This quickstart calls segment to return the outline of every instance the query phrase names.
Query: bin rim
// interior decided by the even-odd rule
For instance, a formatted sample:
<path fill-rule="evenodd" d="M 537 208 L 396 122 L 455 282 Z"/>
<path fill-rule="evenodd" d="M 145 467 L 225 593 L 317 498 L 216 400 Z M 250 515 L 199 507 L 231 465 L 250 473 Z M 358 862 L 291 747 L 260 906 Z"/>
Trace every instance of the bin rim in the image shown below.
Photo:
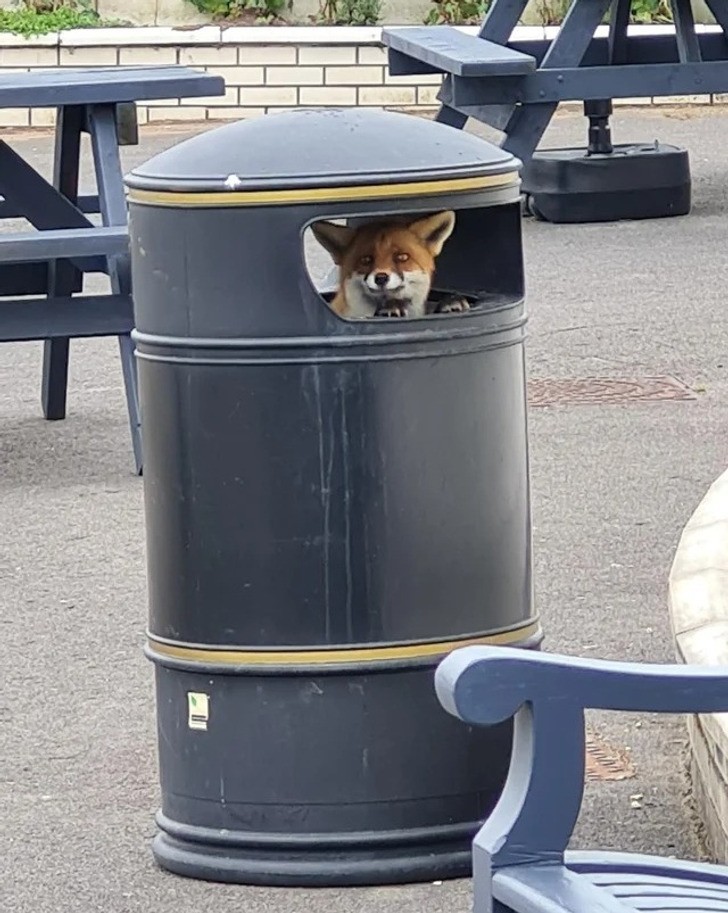
<path fill-rule="evenodd" d="M 314 184 L 304 187 L 254 186 L 249 189 L 232 191 L 203 181 L 198 184 L 177 185 L 164 190 L 138 183 L 129 185 L 127 195 L 130 203 L 174 207 L 208 207 L 285 205 L 342 202 L 474 193 L 486 190 L 498 190 L 518 186 L 521 178 L 516 170 L 472 176 L 385 183 L 357 183 L 327 186 Z"/>
<path fill-rule="evenodd" d="M 354 109 L 297 110 L 234 123 L 196 135 L 164 151 L 130 172 L 125 178 L 130 202 L 172 206 L 285 205 L 468 193 L 511 186 L 519 183 L 520 162 L 509 152 L 477 136 L 410 114 Z"/>

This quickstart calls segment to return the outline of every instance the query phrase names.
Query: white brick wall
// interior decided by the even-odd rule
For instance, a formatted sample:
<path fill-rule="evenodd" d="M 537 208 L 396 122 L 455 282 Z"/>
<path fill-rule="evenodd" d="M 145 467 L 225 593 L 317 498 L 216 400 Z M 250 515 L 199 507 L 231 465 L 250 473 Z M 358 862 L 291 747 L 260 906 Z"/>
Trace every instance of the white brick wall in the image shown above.
<path fill-rule="evenodd" d="M 326 68 L 326 84 L 337 85 L 371 85 L 382 84 L 384 80 L 384 68 L 380 66 L 351 65 L 353 66 L 331 66 Z"/>
<path fill-rule="evenodd" d="M 30 113 L 28 109 L 0 109 L 0 126 L 5 127 L 27 127 L 30 123 Z"/>
<path fill-rule="evenodd" d="M 59 61 L 61 66 L 80 67 L 114 66 L 118 64 L 118 49 L 107 47 L 83 47 L 79 48 L 67 47 L 60 47 L 59 52 Z"/>
<path fill-rule="evenodd" d="M 336 107 L 357 105 L 357 87 L 347 87 L 325 86 L 323 87 L 302 87 L 299 92 L 299 104 L 303 106 L 329 106 Z"/>
<path fill-rule="evenodd" d="M 299 86 L 324 85 L 324 67 L 308 66 L 279 67 L 273 66 L 265 68 L 265 81 L 267 85 L 288 86 Z"/>
<path fill-rule="evenodd" d="M 297 48 L 293 46 L 278 47 L 274 46 L 246 46 L 238 47 L 238 63 L 246 65 L 295 65 L 297 61 Z"/>
<path fill-rule="evenodd" d="M 357 49 L 354 47 L 338 47 L 334 46 L 326 47 L 317 47 L 300 47 L 298 50 L 298 63 L 302 65 L 352 65 L 357 62 Z"/>
<path fill-rule="evenodd" d="M 240 87 L 239 104 L 273 107 L 290 106 L 298 104 L 298 91 L 296 86 L 260 86 L 258 87 Z"/>
<path fill-rule="evenodd" d="M 40 47 L 36 48 L 32 47 L 0 47 L 0 67 L 24 68 L 41 67 L 53 67 L 59 64 L 59 49 L 55 47 Z"/>
<path fill-rule="evenodd" d="M 178 62 L 182 65 L 193 67 L 228 67 L 236 65 L 238 61 L 238 49 L 234 47 L 204 47 L 180 48 Z"/>
<path fill-rule="evenodd" d="M 195 30 L 153 29 L 85 30 L 53 36 L 35 40 L 12 39 L 0 47 L 0 69 L 15 71 L 54 66 L 71 67 L 125 65 L 136 66 L 181 64 L 221 76 L 226 82 L 225 94 L 219 97 L 157 100 L 139 104 L 139 123 L 168 121 L 231 120 L 252 117 L 300 106 L 360 106 L 391 108 L 436 108 L 440 76 L 391 77 L 388 73 L 386 51 L 378 41 L 378 29 L 275 28 L 222 29 L 207 26 Z M 0 127 L 49 127 L 55 119 L 53 109 L 0 110 Z M 728 96 L 691 96 L 678 99 L 626 99 L 616 104 L 695 104 L 728 103 Z M 529 33 L 545 34 L 543 29 L 529 29 Z M 330 44 L 320 43 L 327 34 Z"/>
<path fill-rule="evenodd" d="M 265 84 L 265 69 L 261 66 L 224 66 L 216 65 L 207 67 L 206 71 L 214 75 L 220 76 L 224 79 L 227 86 L 253 86 Z"/>
<path fill-rule="evenodd" d="M 143 46 L 139 47 L 120 47 L 118 61 L 120 65 L 143 66 L 157 66 L 172 65 L 178 63 L 178 49 L 173 47 L 160 47 Z"/>

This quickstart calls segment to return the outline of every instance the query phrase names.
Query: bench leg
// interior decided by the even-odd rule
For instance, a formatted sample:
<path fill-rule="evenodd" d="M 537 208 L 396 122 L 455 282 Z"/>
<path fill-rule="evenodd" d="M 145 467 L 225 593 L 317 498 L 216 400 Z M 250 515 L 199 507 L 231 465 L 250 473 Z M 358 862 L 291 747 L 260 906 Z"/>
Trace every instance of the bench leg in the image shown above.
<path fill-rule="evenodd" d="M 513 30 L 518 24 L 529 0 L 494 0 L 486 15 L 479 33 L 481 38 L 503 45 L 508 44 Z M 448 106 L 448 101 L 451 95 L 449 77 L 445 77 L 444 90 L 437 96 L 442 105 L 436 117 L 438 122 L 460 129 L 466 125 L 469 116 Z M 493 105 L 480 108 L 472 114 L 476 119 L 499 129 L 503 129 L 513 110 L 513 105 Z"/>
<path fill-rule="evenodd" d="M 671 7 L 675 26 L 678 51 L 678 56 L 681 63 L 701 62 L 701 54 L 698 37 L 695 28 L 694 16 L 690 0 L 671 0 Z"/>
<path fill-rule="evenodd" d="M 560 30 L 550 46 L 539 69 L 571 67 L 578 67 L 598 27 L 613 0 L 595 0 L 591 3 L 577 2 L 573 0 Z M 516 107 L 505 128 L 506 137 L 502 147 L 524 162 L 528 162 L 536 149 L 557 107 L 557 103 L 526 104 Z"/>
<path fill-rule="evenodd" d="M 608 43 L 609 51 L 609 63 L 615 65 L 622 65 L 627 63 L 627 47 L 629 22 L 631 11 L 631 0 L 613 0 L 610 17 Z"/>
<path fill-rule="evenodd" d="M 437 122 L 459 129 L 463 129 L 467 122 L 468 118 L 460 112 L 448 106 L 441 94 L 438 96 L 438 100 L 443 102 L 435 118 Z"/>
<path fill-rule="evenodd" d="M 111 226 L 127 225 L 128 217 L 119 151 L 115 105 L 96 105 L 89 107 L 87 114 L 87 127 L 91 137 L 94 165 L 99 195 L 100 211 L 104 225 Z M 142 473 L 142 453 L 141 424 L 136 364 L 133 341 L 127 334 L 119 337 L 120 356 L 127 402 L 133 450 L 137 474 Z M 112 289 L 115 294 L 131 294 L 131 269 L 129 255 L 109 257 L 109 273 Z"/>
<path fill-rule="evenodd" d="M 58 109 L 55 142 L 53 183 L 57 190 L 73 203 L 77 200 L 78 192 L 80 161 L 80 143 L 83 120 L 83 110 L 79 106 Z M 65 419 L 69 353 L 69 338 L 58 337 L 44 341 L 41 401 L 44 417 L 49 420 Z M 48 294 L 50 298 L 70 295 L 74 286 L 74 270 L 70 263 L 57 261 L 50 264 Z"/>
<path fill-rule="evenodd" d="M 706 0 L 706 5 L 716 21 L 723 31 L 724 35 L 728 36 L 728 12 L 722 0 Z"/>
<path fill-rule="evenodd" d="M 462 112 L 453 109 L 448 104 L 452 94 L 447 77 L 439 96 L 442 106 L 437 116 L 437 121 L 462 129 L 469 115 L 506 133 L 502 146 L 527 165 L 538 145 L 557 107 L 556 103 L 532 103 L 520 105 L 485 105 Z M 612 0 L 595 0 L 589 3 L 572 1 L 558 35 L 553 41 L 539 68 L 578 67 L 604 15 L 612 4 Z M 505 46 L 526 5 L 525 0 L 494 0 L 480 31 L 480 36 Z"/>

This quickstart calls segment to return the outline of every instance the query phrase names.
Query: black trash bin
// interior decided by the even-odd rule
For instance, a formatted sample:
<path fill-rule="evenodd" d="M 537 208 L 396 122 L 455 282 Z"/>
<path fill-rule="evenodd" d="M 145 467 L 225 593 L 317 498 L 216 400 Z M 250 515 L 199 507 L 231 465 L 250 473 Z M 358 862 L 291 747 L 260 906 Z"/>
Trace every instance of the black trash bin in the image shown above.
<path fill-rule="evenodd" d="M 218 881 L 295 885 L 377 884 L 462 876 L 470 872 L 471 838 L 499 794 L 510 754 L 510 727 L 469 730 L 440 709 L 433 686 L 433 670 L 447 652 L 470 641 L 538 647 L 542 633 L 533 609 L 524 350 L 525 307 L 517 160 L 481 139 L 413 116 L 364 110 L 301 110 L 230 125 L 199 135 L 155 157 L 128 176 L 137 348 L 142 403 L 149 595 L 148 655 L 155 665 L 162 804 L 153 852 L 160 866 L 182 875 Z M 456 211 L 455 229 L 438 259 L 434 291 L 467 296 L 471 311 L 414 318 L 343 319 L 335 314 L 308 277 L 303 234 L 314 220 L 420 217 L 447 209 Z"/>

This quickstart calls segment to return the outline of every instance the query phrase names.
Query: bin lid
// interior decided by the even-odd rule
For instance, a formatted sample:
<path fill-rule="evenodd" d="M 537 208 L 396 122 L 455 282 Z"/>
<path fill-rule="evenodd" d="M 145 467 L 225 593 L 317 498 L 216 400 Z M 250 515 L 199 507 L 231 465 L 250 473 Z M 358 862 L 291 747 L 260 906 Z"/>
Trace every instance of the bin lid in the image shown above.
<path fill-rule="evenodd" d="M 449 126 L 414 115 L 354 108 L 350 109 L 301 109 L 233 123 L 198 135 L 162 152 L 131 172 L 125 179 L 132 199 L 143 201 L 149 191 L 157 191 L 147 202 L 164 203 L 163 194 L 257 194 L 256 204 L 307 202 L 309 190 L 330 188 L 334 200 L 338 189 L 341 200 L 364 195 L 363 189 L 386 185 L 386 196 L 392 196 L 393 185 L 417 182 L 421 193 L 426 189 L 422 182 L 446 182 L 441 191 L 464 191 L 516 182 L 520 163 L 511 154 L 482 139 Z M 268 198 L 271 191 L 290 191 L 287 195 Z M 310 198 L 323 199 L 320 192 Z"/>

